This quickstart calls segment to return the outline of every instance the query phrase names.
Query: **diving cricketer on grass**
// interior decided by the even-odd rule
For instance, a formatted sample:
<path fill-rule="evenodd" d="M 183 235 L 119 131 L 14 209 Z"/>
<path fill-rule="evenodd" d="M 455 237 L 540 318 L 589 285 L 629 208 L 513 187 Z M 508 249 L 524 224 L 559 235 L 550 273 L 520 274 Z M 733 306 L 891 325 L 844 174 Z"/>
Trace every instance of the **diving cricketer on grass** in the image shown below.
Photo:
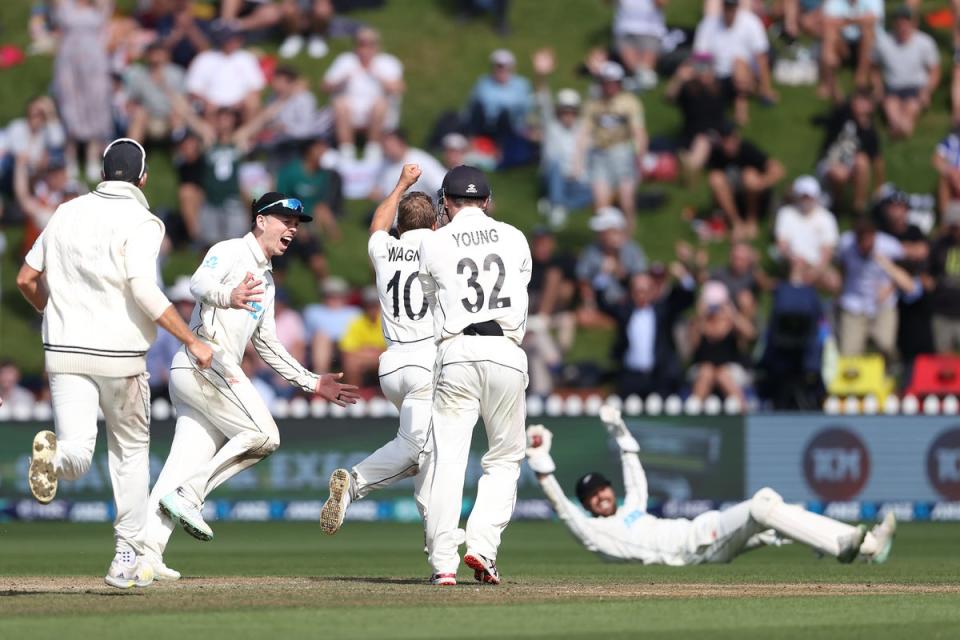
<path fill-rule="evenodd" d="M 709 511 L 691 520 L 659 518 L 646 512 L 648 498 L 646 477 L 639 458 L 639 445 L 614 407 L 604 406 L 599 415 L 620 450 L 626 496 L 622 506 L 617 507 L 617 498 L 608 479 L 596 472 L 586 474 L 577 481 L 576 492 L 580 506 L 567 499 L 554 476 L 555 465 L 550 454 L 553 434 L 541 425 L 528 427 L 528 464 L 537 475 L 545 494 L 571 532 L 585 547 L 606 559 L 678 566 L 726 562 L 751 549 L 768 544 L 779 544 L 781 537 L 807 545 L 821 553 L 836 557 L 840 562 L 849 563 L 859 558 L 872 563 L 884 563 L 891 551 L 896 525 L 892 511 L 869 532 L 863 525 L 852 526 L 784 502 L 780 495 L 770 488 L 761 489 L 750 499 L 722 511 Z"/>
<path fill-rule="evenodd" d="M 339 384 L 340 374 L 315 374 L 305 369 L 283 348 L 276 335 L 274 315 L 275 288 L 271 271 L 271 258 L 283 254 L 291 244 L 302 222 L 311 222 L 300 201 L 272 191 L 251 204 L 252 230 L 242 237 L 214 244 L 191 279 L 191 291 L 197 301 L 189 324 L 200 340 L 214 349 L 213 364 L 207 371 L 198 367 L 195 358 L 184 349 L 174 355 L 170 376 L 170 396 L 177 413 L 176 431 L 168 458 L 150 495 L 146 547 L 147 560 L 153 564 L 158 579 L 178 579 L 180 574 L 163 564 L 163 551 L 175 525 L 179 522 L 190 535 L 204 542 L 213 539 L 213 532 L 200 513 L 205 499 L 220 484 L 270 455 L 279 445 L 279 432 L 272 414 L 240 367 L 244 351 L 251 339 L 256 352 L 275 372 L 297 388 L 343 406 L 357 402 L 356 386 Z"/>
<path fill-rule="evenodd" d="M 419 180 L 421 172 L 418 165 L 404 165 L 395 188 L 377 209 L 370 226 L 368 253 L 375 272 L 381 307 L 382 328 L 387 347 L 379 362 L 379 381 L 384 395 L 400 412 L 399 429 L 396 437 L 349 470 L 336 469 L 330 477 L 330 495 L 321 512 L 321 528 L 325 533 L 335 534 L 341 526 L 348 506 L 376 489 L 386 487 L 409 476 L 415 476 L 415 499 L 422 519 L 426 507 L 423 474 L 419 472 L 427 444 L 433 389 L 433 367 L 436 356 L 436 347 L 433 340 L 433 318 L 419 281 L 419 250 L 422 240 L 431 234 L 437 218 L 431 198 L 422 192 L 405 192 Z M 389 235 L 395 217 L 400 238 Z"/>
<path fill-rule="evenodd" d="M 97 438 L 98 407 L 105 417 L 109 465 L 117 512 L 115 523 L 115 555 L 104 581 L 110 586 L 121 588 L 148 586 L 153 580 L 152 567 L 142 560 L 149 488 L 149 445 L 150 399 L 145 357 L 160 325 L 181 341 L 200 371 L 210 367 L 212 350 L 192 333 L 157 285 L 157 258 L 165 231 L 163 223 L 151 213 L 141 189 L 147 180 L 146 154 L 140 143 L 124 138 L 113 141 L 103 153 L 103 180 L 93 192 L 61 204 L 27 255 L 16 282 L 29 302 L 43 314 L 42 333 L 56 432 L 42 431 L 35 437 L 29 472 L 30 491 L 43 504 L 54 499 L 59 478 L 75 480 L 89 471 Z"/>
<path fill-rule="evenodd" d="M 474 167 L 459 166 L 446 173 L 438 199 L 438 224 L 449 222 L 424 238 L 420 248 L 420 279 L 434 317 L 434 336 L 438 346 L 432 412 L 432 454 L 428 455 L 429 493 L 426 515 L 427 548 L 433 569 L 432 584 L 456 585 L 459 545 L 466 541 L 467 551 L 464 560 L 479 581 L 498 585 L 500 580 L 495 561 L 502 534 L 510 520 L 516 499 L 517 483 L 524 452 L 525 391 L 528 381 L 526 355 L 520 347 L 526 328 L 531 260 L 529 245 L 520 230 L 488 216 L 491 191 L 484 174 Z M 490 447 L 481 460 L 483 474 L 478 484 L 476 500 L 464 531 L 458 527 L 470 444 L 475 425 L 482 416 Z"/>

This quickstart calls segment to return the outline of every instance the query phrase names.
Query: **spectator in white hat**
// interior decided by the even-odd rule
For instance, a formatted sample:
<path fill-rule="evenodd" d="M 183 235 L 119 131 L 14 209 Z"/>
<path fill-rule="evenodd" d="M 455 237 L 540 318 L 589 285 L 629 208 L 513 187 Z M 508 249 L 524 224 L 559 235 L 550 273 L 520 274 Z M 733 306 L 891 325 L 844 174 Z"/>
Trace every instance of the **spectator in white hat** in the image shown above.
<path fill-rule="evenodd" d="M 614 306 L 623 302 L 627 292 L 627 282 L 631 276 L 644 271 L 647 266 L 647 258 L 642 248 L 627 236 L 627 220 L 621 211 L 613 207 L 603 207 L 590 219 L 589 228 L 596 233 L 596 241 L 585 248 L 579 258 L 576 268 L 576 272 L 583 308 L 588 311 Z"/>
<path fill-rule="evenodd" d="M 820 184 L 813 176 L 805 175 L 797 178 L 793 183 L 792 189 L 793 201 L 779 209 L 776 217 L 775 234 L 778 250 L 785 261 L 789 263 L 795 260 L 801 260 L 812 269 L 814 283 L 832 290 L 839 284 L 836 273 L 831 267 L 832 258 L 839 238 L 838 226 L 834 215 L 822 205 Z"/>
<path fill-rule="evenodd" d="M 515 74 L 516 62 L 515 56 L 508 49 L 497 49 L 490 54 L 491 71 L 478 79 L 474 85 L 467 102 L 467 121 L 471 134 L 499 138 L 505 135 L 524 135 L 527 127 L 527 118 L 533 102 L 531 84 L 528 79 Z"/>
<path fill-rule="evenodd" d="M 467 164 L 467 153 L 470 147 L 468 139 L 462 134 L 455 132 L 447 133 L 441 140 L 442 152 L 442 163 L 445 169 L 449 170 L 461 165 Z"/>
<path fill-rule="evenodd" d="M 648 138 L 642 104 L 636 97 L 622 88 L 623 70 L 619 64 L 608 61 L 600 67 L 600 95 L 586 103 L 583 116 L 584 125 L 579 136 L 573 175 L 580 177 L 587 168 L 592 187 L 595 207 L 600 208 L 617 204 L 626 216 L 628 227 L 632 228 L 635 215 L 635 194 L 640 174 L 639 166 L 647 150 Z"/>
<path fill-rule="evenodd" d="M 541 156 L 540 175 L 547 193 L 549 222 L 552 227 L 562 227 L 569 211 L 589 206 L 592 200 L 592 193 L 589 183 L 574 174 L 578 137 L 582 135 L 581 98 L 576 90 L 568 88 L 561 89 L 553 100 L 547 81 L 556 66 L 552 49 L 541 49 L 533 55 L 533 65 L 536 76 L 536 98 L 539 110 L 541 133 Z"/>

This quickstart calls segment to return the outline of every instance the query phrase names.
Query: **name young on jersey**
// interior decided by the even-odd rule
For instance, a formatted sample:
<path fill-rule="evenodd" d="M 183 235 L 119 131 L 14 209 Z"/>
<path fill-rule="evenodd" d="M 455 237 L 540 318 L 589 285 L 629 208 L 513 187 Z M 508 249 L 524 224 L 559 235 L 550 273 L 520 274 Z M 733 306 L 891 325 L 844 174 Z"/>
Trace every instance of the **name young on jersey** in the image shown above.
<path fill-rule="evenodd" d="M 495 229 L 485 229 L 481 230 L 468 231 L 450 234 L 459 248 L 464 248 L 474 246 L 479 246 L 499 242 L 499 232 Z"/>

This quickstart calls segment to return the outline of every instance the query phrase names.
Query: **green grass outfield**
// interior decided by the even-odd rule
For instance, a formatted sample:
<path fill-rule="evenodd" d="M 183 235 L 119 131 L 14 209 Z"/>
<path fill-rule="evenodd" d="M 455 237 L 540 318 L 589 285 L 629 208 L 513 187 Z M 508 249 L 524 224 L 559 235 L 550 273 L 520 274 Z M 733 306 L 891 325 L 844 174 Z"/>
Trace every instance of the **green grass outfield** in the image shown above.
<path fill-rule="evenodd" d="M 499 563 L 506 582 L 499 587 L 477 586 L 465 570 L 456 588 L 426 586 L 427 567 L 420 549 L 423 537 L 417 525 L 351 523 L 334 538 L 322 537 L 316 525 L 308 523 L 217 524 L 217 540 L 205 545 L 176 533 L 166 559 L 188 577 L 176 583 L 159 583 L 147 589 L 122 592 L 102 585 L 102 576 L 110 557 L 111 533 L 107 526 L 53 523 L 0 523 L 0 638 L 195 638 L 296 637 L 361 638 L 638 637 L 688 637 L 699 631 L 720 638 L 955 638 L 960 620 L 960 557 L 957 552 L 960 524 L 903 524 L 889 564 L 841 566 L 831 559 L 818 559 L 801 545 L 751 552 L 729 565 L 674 568 L 603 563 L 577 545 L 558 522 L 512 524 L 506 533 Z"/>

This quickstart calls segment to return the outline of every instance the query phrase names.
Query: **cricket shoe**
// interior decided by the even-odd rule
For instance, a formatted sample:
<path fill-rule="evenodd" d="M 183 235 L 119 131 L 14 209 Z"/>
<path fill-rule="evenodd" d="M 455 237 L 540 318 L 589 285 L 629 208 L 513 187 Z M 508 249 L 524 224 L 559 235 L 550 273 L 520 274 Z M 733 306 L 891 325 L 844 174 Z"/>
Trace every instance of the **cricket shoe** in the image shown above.
<path fill-rule="evenodd" d="M 181 524 L 186 532 L 195 538 L 202 541 L 209 541 L 213 539 L 214 535 L 212 530 L 203 519 L 200 509 L 183 495 L 182 488 L 178 489 L 161 499 L 159 505 L 161 509 L 167 516 Z"/>
<path fill-rule="evenodd" d="M 336 469 L 331 475 L 329 482 L 329 497 L 322 508 L 320 518 L 321 531 L 329 535 L 337 533 L 342 526 L 347 508 L 350 503 L 350 473 L 344 469 Z"/>
<path fill-rule="evenodd" d="M 31 492 L 37 501 L 43 504 L 47 504 L 53 500 L 57 492 L 58 480 L 53 463 L 57 448 L 57 440 L 54 431 L 44 430 L 37 433 L 33 441 L 28 479 Z"/>
<path fill-rule="evenodd" d="M 107 585 L 121 589 L 128 589 L 134 587 L 147 587 L 154 581 L 155 573 L 150 563 L 139 557 L 132 551 L 117 552 L 104 579 Z"/>
<path fill-rule="evenodd" d="M 497 585 L 501 582 L 495 561 L 489 559 L 479 554 L 468 552 L 464 557 L 464 563 L 469 567 L 474 570 L 474 577 L 476 581 L 480 583 Z"/>
<path fill-rule="evenodd" d="M 897 524 L 895 516 L 892 511 L 888 511 L 881 523 L 874 527 L 871 532 L 876 541 L 877 547 L 877 551 L 867 557 L 868 563 L 875 564 L 882 564 L 886 562 L 892 549 Z"/>
<path fill-rule="evenodd" d="M 840 551 L 837 556 L 837 560 L 841 563 L 848 564 L 853 562 L 858 556 L 860 547 L 863 543 L 867 533 L 867 526 L 861 524 L 850 534 L 840 537 L 838 541 L 839 543 Z"/>
<path fill-rule="evenodd" d="M 455 586 L 457 583 L 455 573 L 436 573 L 431 576 L 430 581 L 431 585 L 446 586 Z"/>
<path fill-rule="evenodd" d="M 181 579 L 181 573 L 169 567 L 160 559 L 154 559 L 149 561 L 154 573 L 155 580 L 160 581 L 175 581 Z"/>

